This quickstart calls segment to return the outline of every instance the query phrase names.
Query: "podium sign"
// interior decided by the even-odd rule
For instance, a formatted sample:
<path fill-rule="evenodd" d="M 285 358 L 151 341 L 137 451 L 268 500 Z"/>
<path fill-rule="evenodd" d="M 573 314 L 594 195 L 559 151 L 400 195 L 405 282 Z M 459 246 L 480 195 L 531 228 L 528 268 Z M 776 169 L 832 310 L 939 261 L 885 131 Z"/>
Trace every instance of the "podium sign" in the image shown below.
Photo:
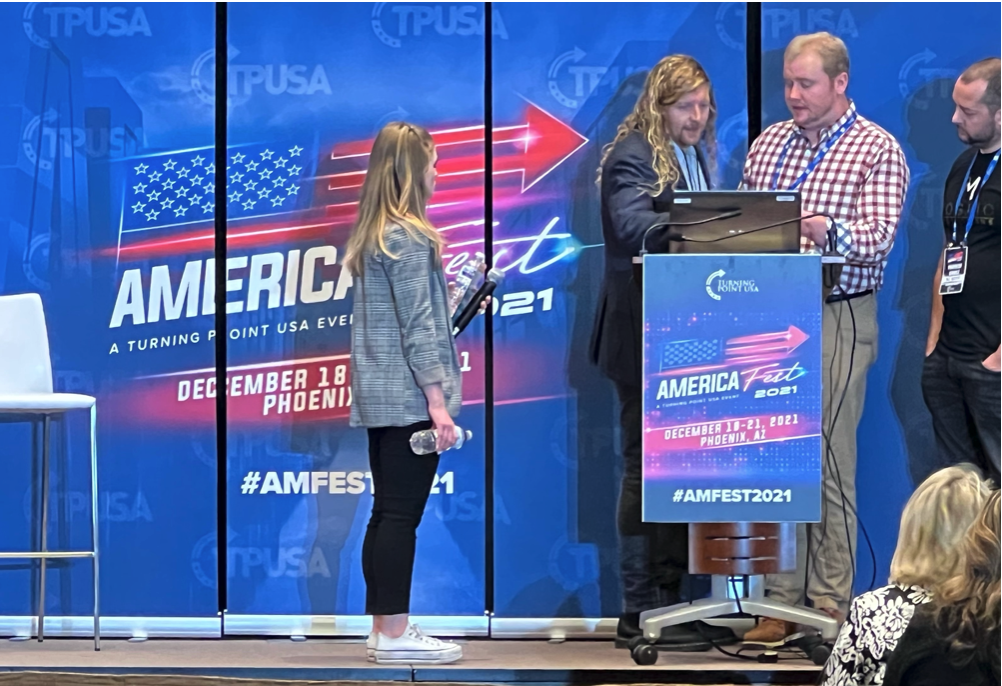
<path fill-rule="evenodd" d="M 816 522 L 820 520 L 822 449 L 822 272 L 820 256 L 814 255 L 646 255 L 643 261 L 644 378 L 643 383 L 643 519 L 648 522 Z"/>

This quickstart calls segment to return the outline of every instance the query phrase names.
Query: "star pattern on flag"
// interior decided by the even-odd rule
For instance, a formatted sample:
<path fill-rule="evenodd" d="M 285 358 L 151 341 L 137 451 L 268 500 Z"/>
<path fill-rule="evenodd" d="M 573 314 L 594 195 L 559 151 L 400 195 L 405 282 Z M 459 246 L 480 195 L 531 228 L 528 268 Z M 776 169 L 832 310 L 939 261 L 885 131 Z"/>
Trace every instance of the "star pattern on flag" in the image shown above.
<path fill-rule="evenodd" d="M 212 221 L 216 204 L 216 167 L 211 149 L 181 153 L 176 151 L 146 158 L 141 162 L 127 168 L 125 221 L 129 228 L 151 228 L 185 222 Z M 227 152 L 228 165 L 219 173 L 226 174 L 227 212 L 229 218 L 248 217 L 263 213 L 296 209 L 304 166 L 296 164 L 306 149 L 297 145 L 243 145 Z"/>

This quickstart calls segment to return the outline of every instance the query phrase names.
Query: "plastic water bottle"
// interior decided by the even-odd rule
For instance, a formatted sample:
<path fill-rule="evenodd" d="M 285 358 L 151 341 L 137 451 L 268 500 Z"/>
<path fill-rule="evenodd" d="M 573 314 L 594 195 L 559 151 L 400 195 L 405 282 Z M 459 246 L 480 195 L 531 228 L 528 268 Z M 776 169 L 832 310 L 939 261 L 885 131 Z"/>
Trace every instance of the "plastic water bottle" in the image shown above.
<path fill-rule="evenodd" d="M 454 316 L 461 307 L 465 307 L 467 301 L 473 294 L 474 290 L 471 286 L 485 263 L 484 253 L 477 252 L 472 259 L 467 260 L 456 277 L 454 287 L 449 300 L 450 316 Z"/>
<path fill-rule="evenodd" d="M 437 436 L 437 431 L 433 429 L 415 432 L 410 439 L 410 445 L 413 452 L 418 455 L 426 455 L 436 452 Z M 464 430 L 456 425 L 456 441 L 451 449 L 458 449 L 462 447 L 464 443 L 472 438 L 472 432 L 468 430 Z"/>

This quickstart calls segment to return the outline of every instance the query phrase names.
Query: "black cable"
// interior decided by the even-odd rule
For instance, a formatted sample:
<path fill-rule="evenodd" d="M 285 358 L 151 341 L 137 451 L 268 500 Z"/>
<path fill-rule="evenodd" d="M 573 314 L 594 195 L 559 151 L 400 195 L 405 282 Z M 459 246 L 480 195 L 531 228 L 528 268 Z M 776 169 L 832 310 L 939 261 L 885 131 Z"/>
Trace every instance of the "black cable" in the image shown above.
<path fill-rule="evenodd" d="M 742 607 L 740 594 L 738 593 L 736 585 L 733 576 L 729 576 L 728 579 L 735 597 L 736 602 L 739 614 L 745 614 Z M 748 580 L 747 575 L 743 575 L 743 583 L 747 586 Z"/>
<path fill-rule="evenodd" d="M 670 222 L 672 221 L 657 222 L 646 229 L 643 235 L 640 255 L 647 254 L 646 243 L 647 239 L 651 231 L 657 228 L 661 228 L 667 226 L 693 226 L 705 224 L 720 220 L 736 217 L 741 214 L 741 210 L 733 210 L 699 220 L 684 222 Z"/>
<path fill-rule="evenodd" d="M 700 240 L 681 236 L 676 239 L 671 239 L 682 242 L 699 243 L 714 243 L 763 231 L 806 219 L 822 216 L 829 217 L 829 215 L 822 213 L 814 213 L 812 214 L 804 215 L 763 226 L 712 239 Z M 729 218 L 736 215 L 729 215 L 725 216 L 715 217 L 697 222 L 693 222 L 693 224 L 704 223 L 724 218 Z"/>
<path fill-rule="evenodd" d="M 836 334 L 833 346 L 832 358 L 830 363 L 828 376 L 830 388 L 828 407 L 830 414 L 834 401 L 834 386 L 833 382 L 835 361 L 838 357 L 839 345 L 841 341 L 841 307 L 836 320 Z M 830 438 L 837 420 L 838 412 L 834 412 L 831 416 L 827 435 L 822 428 L 822 435 L 825 446 L 825 462 L 830 466 L 833 454 Z M 805 594 L 810 581 L 812 572 L 816 572 L 817 562 L 820 546 L 816 546 L 811 559 L 805 570 Z M 822 508 L 822 516 L 820 541 L 824 540 L 827 534 L 827 499 L 823 496 L 821 500 Z M 841 289 L 841 285 L 837 282 L 832 286 Z M 843 389 L 843 400 L 847 389 L 847 384 Z M 825 215 L 830 221 L 835 222 L 833 217 Z M 839 483 L 840 494 L 842 490 L 841 481 Z M 841 408 L 841 399 L 839 405 Z"/>
<path fill-rule="evenodd" d="M 759 663 L 763 663 L 759 656 L 744 655 L 741 651 L 752 649 L 747 646 L 743 646 L 736 651 L 738 652 L 733 652 L 726 650 L 714 639 L 706 634 L 704 629 L 699 624 L 695 624 L 696 632 L 716 650 L 729 657 Z M 776 661 L 794 661 L 792 660 L 802 661 L 803 657 L 781 657 L 777 655 Z"/>
<path fill-rule="evenodd" d="M 830 472 L 833 455 L 830 438 L 837 420 L 838 412 L 832 413 L 830 408 L 834 405 L 834 390 L 835 386 L 833 382 L 835 362 L 838 357 L 839 346 L 841 339 L 841 309 L 840 307 L 835 324 L 836 333 L 833 346 L 832 356 L 829 367 L 829 400 L 828 404 L 830 416 L 827 434 L 822 427 L 822 435 L 824 443 L 825 460 Z M 812 575 L 816 570 L 820 545 L 814 547 L 813 553 L 805 566 L 804 575 L 805 596 Z M 824 540 L 827 535 L 827 500 L 822 493 L 821 532 L 819 542 Z M 810 532 L 808 532 L 806 544 L 810 546 Z M 847 391 L 848 383 L 843 389 L 843 399 Z M 840 481 L 838 485 L 841 493 L 842 485 Z M 835 286 L 842 290 L 840 284 L 836 283 Z M 841 408 L 841 399 L 838 407 Z"/>
<path fill-rule="evenodd" d="M 851 595 L 855 586 L 856 572 L 855 556 L 848 524 L 848 510 L 854 514 L 863 533 L 871 559 L 871 579 L 867 589 L 872 591 L 876 580 L 876 558 L 872 543 L 865 525 L 856 508 L 845 495 L 844 486 L 831 443 L 831 438 L 847 393 L 854 365 L 854 358 L 857 341 L 857 327 L 850 299 L 842 300 L 848 306 L 852 325 L 852 343 L 846 380 L 835 412 L 832 414 L 827 433 L 823 432 L 826 449 L 826 461 L 830 470 L 834 470 L 843 510 L 843 520 L 851 562 Z M 805 572 L 805 589 L 812 573 L 816 573 L 817 562 L 820 546 L 816 546 L 813 552 L 809 567 Z M 829 374 L 829 380 L 833 375 L 834 365 L 841 336 L 837 334 Z M 821 539 L 827 535 L 827 517 L 823 517 Z M 841 307 L 836 322 L 836 330 L 841 331 Z M 846 294 L 840 283 L 836 285 L 844 298 Z M 822 502 L 823 507 L 827 504 L 823 497 Z"/>
<path fill-rule="evenodd" d="M 864 523 L 854 505 L 848 502 L 842 486 L 841 476 L 835 461 L 836 472 L 841 499 L 843 504 L 843 514 L 850 553 L 850 557 L 853 561 L 852 582 L 854 588 L 856 572 L 855 558 L 849 536 L 846 507 L 853 512 L 863 533 L 868 546 L 872 565 L 871 580 L 868 586 L 868 590 L 872 590 L 876 580 L 876 559 L 874 550 Z M 846 381 L 846 390 L 847 388 L 853 367 L 857 336 L 857 327 L 851 300 L 848 299 L 844 301 L 848 307 L 852 323 L 853 337 L 852 349 L 850 353 L 849 374 Z M 839 284 L 839 289 L 844 295 L 844 291 Z M 833 432 L 835 423 L 833 419 L 832 426 Z M 846 395 L 843 391 L 843 400 Z M 838 409 L 841 410 L 841 401 Z"/>
<path fill-rule="evenodd" d="M 830 463 L 834 468 L 842 505 L 844 526 L 851 567 L 850 597 L 852 595 L 855 582 L 856 568 L 854 552 L 849 529 L 847 507 L 849 503 L 845 495 L 840 471 L 829 439 L 826 443 L 829 447 L 828 456 Z M 852 343 L 850 349 L 849 365 L 843 391 L 830 425 L 830 437 L 834 430 L 851 381 L 857 341 L 857 331 L 855 319 L 851 304 L 848 299 L 841 301 L 848 306 L 852 325 Z M 845 296 L 845 290 L 838 284 L 839 291 Z"/>
<path fill-rule="evenodd" d="M 844 520 L 847 520 L 846 508 L 855 515 L 866 542 L 871 559 L 871 579 L 868 585 L 868 590 L 873 590 L 876 579 L 876 559 L 874 549 L 863 520 L 855 506 L 846 499 L 837 463 L 834 463 L 843 509 Z M 850 372 L 851 374 L 853 355 L 855 350 L 856 324 L 851 304 L 847 299 L 846 303 L 849 308 L 853 326 L 853 350 L 850 356 Z M 829 459 L 834 459 L 834 453 L 830 446 L 830 437 L 826 437 L 828 447 Z M 854 588 L 856 570 L 853 564 L 852 583 Z M 847 537 L 847 544 L 849 534 L 847 521 L 845 521 L 845 525 Z M 851 543 L 849 543 L 850 557 L 853 553 Z M 833 419 L 831 431 L 833 431 L 835 423 Z"/>
<path fill-rule="evenodd" d="M 841 478 L 839 482 L 844 505 L 848 505 L 849 509 L 853 512 L 857 520 L 859 528 L 861 529 L 868 546 L 872 564 L 871 579 L 867 590 L 873 590 L 876 579 L 876 559 L 874 550 L 864 523 L 857 510 L 854 504 L 848 502 L 844 495 L 841 488 Z M 851 300 L 845 301 L 849 311 L 853 329 L 853 354 L 855 352 L 857 332 L 857 327 Z M 856 566 L 853 563 L 853 587 L 855 582 Z M 850 355 L 850 373 L 853 365 L 853 355 Z M 842 290 L 839 284 L 840 291 Z"/>

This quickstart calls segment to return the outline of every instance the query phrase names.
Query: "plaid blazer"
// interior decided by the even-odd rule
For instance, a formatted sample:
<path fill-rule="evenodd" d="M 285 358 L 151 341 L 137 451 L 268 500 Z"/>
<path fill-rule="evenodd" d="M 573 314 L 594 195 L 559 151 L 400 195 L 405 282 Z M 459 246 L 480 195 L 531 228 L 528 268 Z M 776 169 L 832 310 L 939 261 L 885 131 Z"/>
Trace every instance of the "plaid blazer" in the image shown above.
<path fill-rule="evenodd" d="M 430 419 L 422 387 L 441 383 L 449 415 L 457 417 L 461 405 L 461 372 L 448 309 L 448 290 L 443 269 L 437 262 L 430 242 L 420 234 L 413 235 L 397 224 L 388 224 L 384 236 L 389 255 L 378 252 L 365 256 L 363 275 L 355 278 L 352 325 L 352 349 L 350 365 L 352 398 L 350 426 L 378 427 L 406 426 Z"/>

